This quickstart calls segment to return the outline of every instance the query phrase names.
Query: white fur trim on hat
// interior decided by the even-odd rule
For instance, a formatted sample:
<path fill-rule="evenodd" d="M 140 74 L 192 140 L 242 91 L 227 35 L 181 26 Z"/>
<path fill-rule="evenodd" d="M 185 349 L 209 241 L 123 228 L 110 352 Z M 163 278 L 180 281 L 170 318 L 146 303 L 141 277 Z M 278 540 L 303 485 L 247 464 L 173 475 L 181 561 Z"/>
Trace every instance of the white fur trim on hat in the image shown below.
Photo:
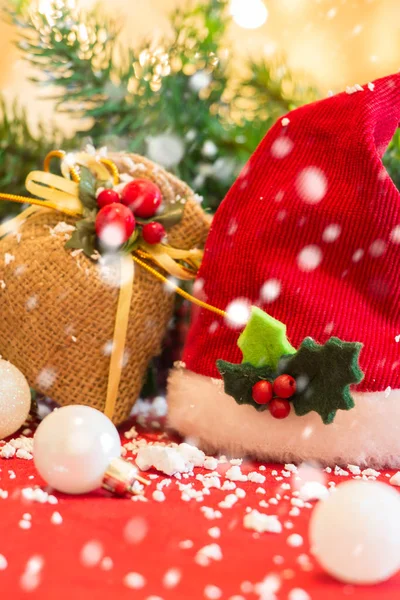
<path fill-rule="evenodd" d="M 268 411 L 258 412 L 250 405 L 238 405 L 233 398 L 224 392 L 222 381 L 199 375 L 177 366 L 171 373 L 168 386 L 169 424 L 183 435 L 191 437 L 208 452 L 224 452 L 235 457 L 248 455 L 260 459 L 276 462 L 290 462 L 317 461 L 325 466 L 354 464 L 360 466 L 400 468 L 400 390 L 368 393 L 352 392 L 355 408 L 348 411 L 339 410 L 332 424 L 324 425 L 319 415 L 313 412 L 301 417 L 296 416 L 293 410 L 287 418 L 280 420 L 273 418 Z"/>

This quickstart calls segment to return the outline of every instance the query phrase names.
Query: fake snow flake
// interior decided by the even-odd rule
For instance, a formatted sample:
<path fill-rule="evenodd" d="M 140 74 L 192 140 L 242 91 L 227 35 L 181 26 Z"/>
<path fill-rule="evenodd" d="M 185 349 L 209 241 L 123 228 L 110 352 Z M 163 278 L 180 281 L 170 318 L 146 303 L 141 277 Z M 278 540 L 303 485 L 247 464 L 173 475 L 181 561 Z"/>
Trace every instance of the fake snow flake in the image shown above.
<path fill-rule="evenodd" d="M 352 86 L 346 86 L 346 90 L 345 88 L 346 94 L 350 95 L 358 92 L 362 92 L 364 91 L 361 85 L 360 84 L 356 84 Z"/>
<path fill-rule="evenodd" d="M 230 508 L 238 501 L 238 497 L 234 494 L 228 494 L 223 501 L 219 502 L 218 506 L 221 508 Z"/>
<path fill-rule="evenodd" d="M 15 256 L 9 253 L 5 253 L 4 256 L 4 262 L 5 266 L 8 266 L 11 262 L 15 261 Z"/>
<path fill-rule="evenodd" d="M 143 588 L 146 583 L 146 582 L 145 578 L 141 574 L 134 572 L 129 572 L 124 578 L 124 585 L 127 587 L 131 589 L 139 589 Z"/>
<path fill-rule="evenodd" d="M 243 298 L 239 298 L 229 303 L 226 309 L 226 316 L 225 318 L 227 323 L 230 327 L 235 329 L 240 328 L 247 324 L 250 317 L 251 306 L 249 301 Z"/>
<path fill-rule="evenodd" d="M 94 567 L 99 563 L 103 556 L 104 551 L 103 546 L 99 541 L 95 540 L 91 540 L 84 545 L 80 553 L 80 559 L 82 564 L 86 567 Z"/>
<path fill-rule="evenodd" d="M 163 584 L 167 589 L 171 589 L 177 586 L 179 583 L 181 579 L 182 575 L 180 570 L 176 568 L 170 568 L 165 574 L 163 578 Z"/>
<path fill-rule="evenodd" d="M 259 483 L 261 484 L 265 482 L 266 478 L 265 476 L 255 471 L 248 473 L 247 477 L 248 479 L 248 481 L 250 481 L 254 483 Z"/>
<path fill-rule="evenodd" d="M 286 117 L 285 117 L 281 119 L 281 123 L 283 127 L 285 127 L 289 125 L 290 121 L 290 119 Z"/>
<path fill-rule="evenodd" d="M 297 466 L 291 463 L 284 465 L 285 470 L 290 472 L 293 473 L 297 472 Z"/>
<path fill-rule="evenodd" d="M 321 249 L 315 245 L 308 245 L 302 249 L 299 253 L 297 257 L 297 262 L 299 267 L 302 271 L 309 272 L 315 270 L 320 264 L 322 260 L 323 256 Z"/>
<path fill-rule="evenodd" d="M 214 585 L 207 585 L 204 590 L 204 597 L 208 600 L 219 600 L 222 596 L 222 590 L 218 587 Z"/>
<path fill-rule="evenodd" d="M 129 430 L 124 433 L 124 437 L 127 439 L 132 439 L 137 438 L 138 434 L 137 430 L 136 430 L 135 426 L 132 426 Z"/>
<path fill-rule="evenodd" d="M 170 133 L 161 133 L 160 135 L 147 138 L 147 156 L 153 161 L 168 169 L 173 167 L 180 163 L 184 155 L 185 147 L 183 140 L 177 135 Z"/>
<path fill-rule="evenodd" d="M 369 477 L 376 477 L 380 476 L 381 473 L 371 468 L 367 468 L 362 471 L 362 475 Z"/>
<path fill-rule="evenodd" d="M 163 492 L 159 490 L 155 490 L 152 494 L 153 501 L 154 500 L 158 502 L 164 502 L 166 498 L 165 494 Z"/>
<path fill-rule="evenodd" d="M 400 244 L 400 225 L 396 225 L 391 232 L 390 237 L 391 241 L 396 244 Z"/>
<path fill-rule="evenodd" d="M 136 463 L 140 470 L 145 471 L 153 467 L 162 472 L 170 476 L 176 473 L 183 473 L 191 470 L 187 465 L 183 456 L 179 453 L 177 449 L 159 446 L 147 446 L 139 449 L 136 459 Z"/>
<path fill-rule="evenodd" d="M 213 527 L 208 530 L 208 533 L 212 538 L 217 539 L 220 537 L 221 533 L 220 528 L 218 527 Z"/>
<path fill-rule="evenodd" d="M 6 288 L 6 284 L 4 280 L 0 280 L 0 290 L 5 290 Z"/>
<path fill-rule="evenodd" d="M 287 544 L 292 547 L 298 547 L 302 546 L 303 542 L 303 538 L 301 535 L 294 533 L 295 534 L 291 534 L 287 539 Z"/>
<path fill-rule="evenodd" d="M 194 544 L 192 540 L 184 540 L 179 543 L 179 547 L 183 549 L 188 549 L 192 548 Z"/>
<path fill-rule="evenodd" d="M 203 70 L 200 70 L 193 74 L 189 79 L 189 88 L 194 92 L 199 92 L 206 88 L 210 85 L 212 79 L 211 74 Z"/>
<path fill-rule="evenodd" d="M 288 600 L 311 600 L 311 597 L 304 589 L 300 588 L 294 588 L 289 592 L 288 596 Z"/>
<path fill-rule="evenodd" d="M 359 475 L 361 474 L 361 470 L 359 466 L 349 464 L 348 466 L 347 464 L 347 468 L 351 474 L 355 475 Z"/>
<path fill-rule="evenodd" d="M 207 545 L 200 549 L 197 553 L 195 557 L 195 562 L 202 566 L 208 566 L 213 561 L 222 561 L 222 553 L 221 549 L 219 545 L 215 543 L 212 544 Z"/>
<path fill-rule="evenodd" d="M 54 512 L 51 517 L 51 523 L 55 525 L 58 525 L 62 524 L 63 520 L 62 515 L 58 512 Z"/>
<path fill-rule="evenodd" d="M 17 450 L 16 455 L 17 458 L 28 460 L 32 460 L 33 459 L 33 455 L 29 452 L 26 450 L 22 448 L 21 448 Z"/>
<path fill-rule="evenodd" d="M 372 243 L 371 244 L 369 248 L 369 253 L 372 257 L 377 258 L 381 257 L 385 252 L 387 247 L 386 243 L 382 240 L 381 239 L 377 239 Z"/>
<path fill-rule="evenodd" d="M 141 542 L 146 536 L 148 531 L 148 527 L 147 523 L 145 519 L 141 517 L 134 517 L 129 520 L 125 526 L 123 533 L 125 539 L 128 543 L 133 544 L 137 544 Z"/>
<path fill-rule="evenodd" d="M 218 510 L 214 510 L 213 508 L 205 506 L 202 506 L 200 510 L 201 510 L 204 515 L 206 519 L 212 520 L 222 518 L 222 513 Z"/>
<path fill-rule="evenodd" d="M 326 177 L 322 170 L 316 167 L 307 167 L 300 172 L 296 180 L 296 188 L 299 195 L 303 201 L 309 204 L 317 204 L 323 199 L 327 191 L 327 182 Z"/>
<path fill-rule="evenodd" d="M 31 528 L 31 522 L 27 520 L 23 519 L 19 521 L 19 527 L 26 530 Z"/>
<path fill-rule="evenodd" d="M 208 457 L 204 460 L 203 467 L 208 470 L 212 470 L 212 471 L 216 469 L 218 465 L 218 459 L 217 459 L 213 457 Z"/>
<path fill-rule="evenodd" d="M 272 143 L 271 150 L 271 155 L 275 158 L 280 159 L 285 157 L 292 151 L 294 143 L 287 137 L 279 137 Z"/>
<path fill-rule="evenodd" d="M 280 590 L 281 584 L 280 578 L 276 575 L 269 575 L 261 582 L 254 585 L 254 591 L 260 596 L 260 600 L 268 599 L 272 600 L 276 598 L 275 594 Z"/>
<path fill-rule="evenodd" d="M 323 241 L 327 243 L 331 243 L 337 240 L 339 237 L 341 233 L 341 226 L 337 224 L 332 224 L 328 226 L 327 226 L 323 232 L 322 237 Z"/>
<path fill-rule="evenodd" d="M 305 502 L 315 500 L 322 500 L 326 499 L 329 495 L 329 491 L 325 486 L 320 483 L 316 481 L 308 481 L 300 488 L 299 498 Z"/>
<path fill-rule="evenodd" d="M 261 298 L 264 303 L 271 303 L 275 301 L 279 296 L 281 292 L 281 282 L 276 279 L 270 279 L 265 282 L 262 287 L 260 293 Z"/>
<path fill-rule="evenodd" d="M 229 462 L 231 465 L 240 466 L 242 465 L 243 461 L 243 459 L 237 458 L 232 458 L 234 459 L 230 459 Z M 227 457 L 221 457 L 221 461 L 226 458 Z M 226 462 L 226 461 L 227 460 L 223 461 Z"/>
<path fill-rule="evenodd" d="M 396 473 L 390 478 L 389 483 L 396 486 L 400 486 L 400 471 L 399 471 Z"/>
<path fill-rule="evenodd" d="M 194 446 L 186 443 L 181 443 L 178 448 L 179 452 L 184 459 L 187 465 L 192 465 L 196 467 L 202 467 L 204 463 L 205 458 L 205 454 L 200 450 Z"/>
<path fill-rule="evenodd" d="M 6 569 L 8 565 L 8 562 L 4 555 L 0 554 L 0 571 Z"/>
<path fill-rule="evenodd" d="M 266 492 L 264 488 L 260 487 L 259 486 L 256 490 L 256 493 L 261 494 L 266 494 Z"/>
<path fill-rule="evenodd" d="M 41 577 L 41 571 L 43 568 L 44 562 L 43 557 L 38 555 L 34 555 L 28 560 L 24 571 L 20 579 L 20 585 L 23 590 L 28 592 L 32 591 L 36 589 L 40 583 Z"/>
<path fill-rule="evenodd" d="M 370 81 L 367 85 L 367 86 L 370 91 L 374 91 L 375 87 L 375 84 L 371 82 Z"/>
<path fill-rule="evenodd" d="M 6 459 L 8 459 L 14 457 L 16 450 L 11 444 L 7 443 L 1 448 L 0 453 L 0 457 Z"/>
<path fill-rule="evenodd" d="M 347 476 L 349 475 L 348 471 L 347 471 L 343 469 L 337 465 L 336 465 L 334 470 L 334 474 L 337 476 Z"/>
<path fill-rule="evenodd" d="M 217 153 L 218 149 L 215 143 L 211 140 L 206 140 L 203 145 L 202 150 L 203 157 L 204 156 L 210 158 L 214 157 Z"/>
<path fill-rule="evenodd" d="M 261 513 L 255 509 L 244 516 L 243 523 L 245 529 L 253 530 L 259 533 L 267 532 L 272 533 L 281 533 L 282 529 L 282 526 L 277 516 L 275 515 L 268 515 Z"/>
<path fill-rule="evenodd" d="M 222 484 L 221 490 L 226 491 L 231 491 L 236 489 L 236 484 L 232 481 L 226 480 L 223 485 Z"/>
<path fill-rule="evenodd" d="M 106 556 L 102 559 L 100 564 L 100 568 L 105 571 L 108 571 L 112 569 L 114 564 L 112 559 L 111 558 Z"/>
<path fill-rule="evenodd" d="M 51 368 L 45 368 L 37 375 L 36 383 L 44 390 L 50 389 L 53 385 L 57 378 L 57 374 L 55 370 Z"/>
<path fill-rule="evenodd" d="M 244 474 L 242 472 L 239 466 L 234 465 L 225 473 L 225 477 L 228 479 L 232 481 L 241 481 L 243 482 L 248 480 L 248 477 Z"/>
<path fill-rule="evenodd" d="M 238 498 L 244 499 L 242 498 L 246 497 L 246 491 L 241 488 L 237 488 L 235 492 L 235 493 Z"/>

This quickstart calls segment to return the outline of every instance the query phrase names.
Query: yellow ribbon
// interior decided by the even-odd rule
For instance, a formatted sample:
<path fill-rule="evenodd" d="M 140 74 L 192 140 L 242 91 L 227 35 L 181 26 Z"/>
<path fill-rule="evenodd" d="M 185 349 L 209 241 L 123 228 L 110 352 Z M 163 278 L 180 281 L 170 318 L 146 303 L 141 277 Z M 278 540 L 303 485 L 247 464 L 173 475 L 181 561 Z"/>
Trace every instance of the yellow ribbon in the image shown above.
<path fill-rule="evenodd" d="M 114 330 L 113 345 L 110 360 L 107 394 L 104 409 L 105 414 L 111 419 L 114 414 L 121 376 L 123 357 L 128 327 L 134 276 L 134 261 L 165 283 L 169 280 L 144 261 L 149 261 L 162 268 L 170 275 L 183 280 L 191 280 L 195 278 L 202 256 L 202 250 L 179 250 L 163 244 L 149 245 L 143 242 L 140 249 L 134 252 L 133 257 L 121 256 L 121 282 L 118 300 Z M 16 217 L 0 225 L 0 238 L 15 231 L 33 214 L 51 209 L 76 218 L 83 214 L 83 207 L 79 197 L 79 173 L 75 165 L 69 165 L 64 152 L 56 150 L 48 154 L 44 163 L 45 171 L 33 171 L 26 178 L 26 189 L 38 198 L 26 198 L 22 196 L 0 193 L 0 200 L 31 204 L 31 206 Z M 114 184 L 118 184 L 119 178 L 118 171 L 114 163 L 108 159 L 95 157 L 84 153 L 74 155 L 75 164 L 88 167 L 101 179 L 106 180 L 112 177 Z M 175 291 L 194 303 L 208 308 L 221 315 L 226 314 L 218 309 L 198 300 L 176 286 Z M 49 172 L 50 162 L 53 157 L 64 159 L 62 165 L 63 178 Z M 176 261 L 183 261 L 188 267 L 183 266 Z"/>

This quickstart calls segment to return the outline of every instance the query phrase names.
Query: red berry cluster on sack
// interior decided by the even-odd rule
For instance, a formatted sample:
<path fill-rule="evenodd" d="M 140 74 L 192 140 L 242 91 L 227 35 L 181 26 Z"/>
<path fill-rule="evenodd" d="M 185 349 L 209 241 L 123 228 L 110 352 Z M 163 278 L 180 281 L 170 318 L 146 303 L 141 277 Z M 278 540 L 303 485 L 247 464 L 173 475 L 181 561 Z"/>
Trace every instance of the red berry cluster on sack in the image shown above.
<path fill-rule="evenodd" d="M 135 179 L 127 184 L 120 193 L 114 189 L 103 189 L 97 196 L 97 203 L 100 210 L 96 216 L 95 227 L 97 236 L 102 244 L 107 247 L 116 248 L 127 242 L 134 232 L 138 223 L 142 228 L 141 233 L 144 241 L 149 244 L 158 244 L 164 239 L 166 232 L 164 226 L 155 220 L 145 223 L 140 223 L 141 219 L 148 220 L 155 216 L 162 202 L 162 194 L 160 188 L 150 180 L 144 179 Z"/>

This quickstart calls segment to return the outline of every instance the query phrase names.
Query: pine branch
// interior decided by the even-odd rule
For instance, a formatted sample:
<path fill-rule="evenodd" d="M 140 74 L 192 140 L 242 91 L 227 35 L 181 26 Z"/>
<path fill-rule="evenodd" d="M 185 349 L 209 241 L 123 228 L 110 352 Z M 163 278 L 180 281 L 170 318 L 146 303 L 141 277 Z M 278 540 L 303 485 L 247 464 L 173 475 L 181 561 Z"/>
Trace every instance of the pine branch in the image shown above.
<path fill-rule="evenodd" d="M 60 133 L 42 124 L 38 124 L 38 130 L 35 135 L 29 127 L 25 108 L 21 108 L 16 101 L 11 106 L 7 106 L 4 98 L 0 96 L 0 191 L 16 194 L 26 194 L 24 183 L 27 174 L 32 170 L 40 168 L 44 157 L 49 150 L 61 144 L 67 146 L 67 142 L 63 141 Z M 14 204 L 0 201 L 0 218 L 6 216 L 14 214 L 21 208 Z"/>

